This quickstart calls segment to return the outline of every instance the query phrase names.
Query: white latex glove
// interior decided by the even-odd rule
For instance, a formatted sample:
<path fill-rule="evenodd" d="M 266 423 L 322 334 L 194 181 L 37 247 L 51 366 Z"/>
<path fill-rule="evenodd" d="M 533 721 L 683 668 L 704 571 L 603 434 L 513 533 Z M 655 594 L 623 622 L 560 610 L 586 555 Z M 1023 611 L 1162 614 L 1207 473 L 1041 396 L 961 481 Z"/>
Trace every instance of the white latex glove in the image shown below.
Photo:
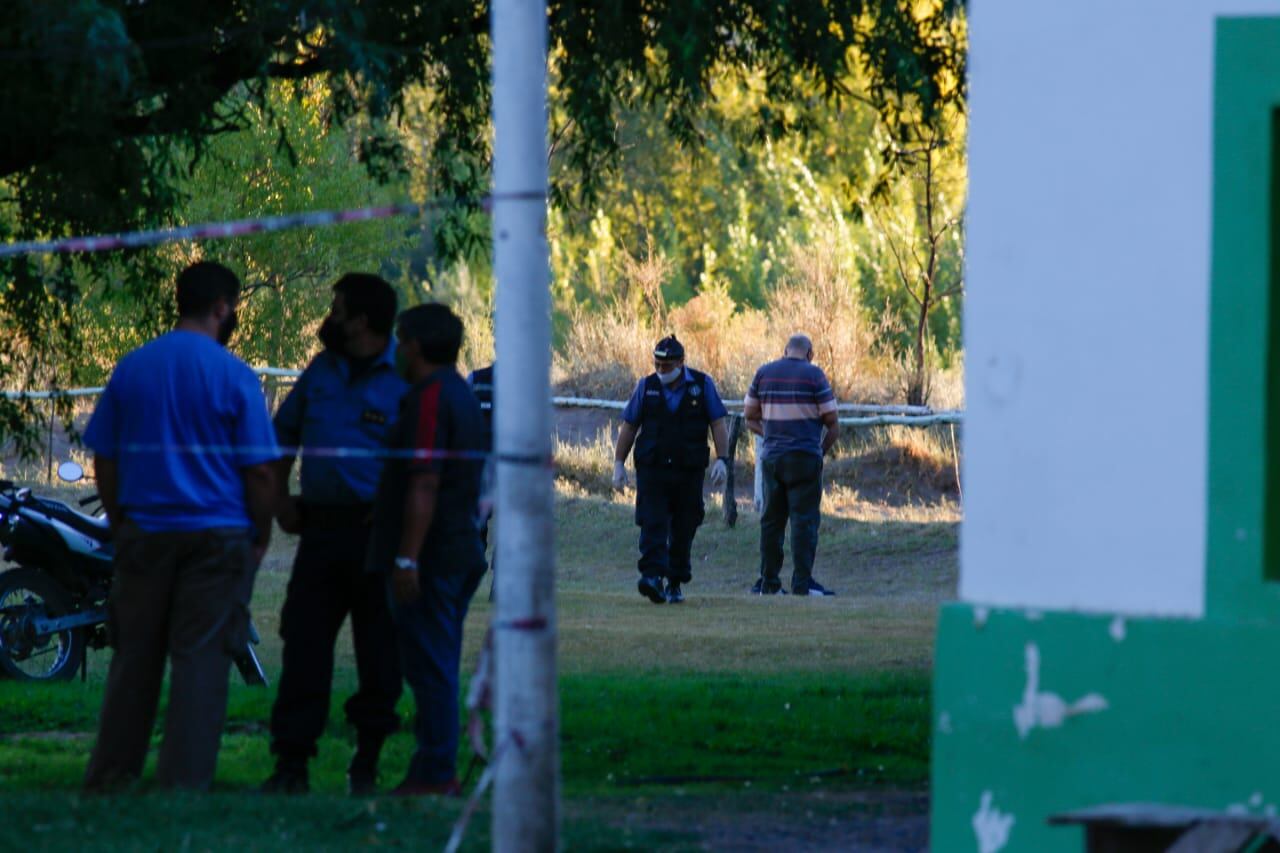
<path fill-rule="evenodd" d="M 615 460 L 612 481 L 613 488 L 617 490 L 623 490 L 628 484 L 628 476 L 624 462 Z"/>
<path fill-rule="evenodd" d="M 725 482 L 727 478 L 727 467 L 725 461 L 717 458 L 710 470 L 710 482 L 713 487 L 721 487 Z"/>

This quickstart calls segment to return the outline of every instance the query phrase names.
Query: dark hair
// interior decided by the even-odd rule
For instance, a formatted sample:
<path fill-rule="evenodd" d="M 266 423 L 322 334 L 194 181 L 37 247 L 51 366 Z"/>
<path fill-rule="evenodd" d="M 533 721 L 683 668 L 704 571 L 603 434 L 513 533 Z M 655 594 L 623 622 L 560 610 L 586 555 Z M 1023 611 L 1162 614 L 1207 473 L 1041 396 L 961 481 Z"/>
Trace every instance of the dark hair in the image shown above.
<path fill-rule="evenodd" d="M 176 291 L 179 316 L 185 318 L 198 318 L 208 316 L 221 298 L 234 307 L 239 297 L 241 285 L 235 274 L 225 267 L 214 262 L 202 261 L 190 265 L 179 274 L 176 281 Z"/>
<path fill-rule="evenodd" d="M 333 287 L 334 292 L 342 294 L 347 317 L 351 318 L 362 315 L 366 317 L 369 329 L 375 334 L 389 336 L 393 328 L 398 305 L 397 295 L 389 283 L 377 275 L 365 273 L 348 273 L 343 275 Z"/>
<path fill-rule="evenodd" d="M 429 362 L 437 364 L 452 364 L 456 362 L 463 338 L 463 323 L 446 305 L 438 303 L 426 303 L 408 309 L 401 314 L 398 321 L 400 339 L 417 341 L 423 357 Z"/>

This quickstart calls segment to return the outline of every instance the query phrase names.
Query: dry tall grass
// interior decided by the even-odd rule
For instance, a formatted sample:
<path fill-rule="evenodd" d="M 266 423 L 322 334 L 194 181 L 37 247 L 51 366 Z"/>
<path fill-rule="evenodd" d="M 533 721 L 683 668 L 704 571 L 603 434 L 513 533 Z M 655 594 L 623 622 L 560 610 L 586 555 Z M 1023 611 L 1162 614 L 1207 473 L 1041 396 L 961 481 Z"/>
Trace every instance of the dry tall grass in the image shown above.
<path fill-rule="evenodd" d="M 781 356 L 786 340 L 794 333 L 808 334 L 814 342 L 815 363 L 824 369 L 841 401 L 886 403 L 902 401 L 904 368 L 885 345 L 893 318 L 874 324 L 858 301 L 856 285 L 839 259 L 821 245 L 794 252 L 789 262 L 790 277 L 786 285 L 773 292 L 763 310 L 740 306 L 723 290 L 711 286 L 681 306 L 669 309 L 654 297 L 655 289 L 647 274 L 656 264 L 634 265 L 623 271 L 639 280 L 626 287 L 627 293 L 644 292 L 648 310 L 636 310 L 638 299 L 622 300 L 606 311 L 579 311 L 573 318 L 566 340 L 556 356 L 554 380 L 559 393 L 618 399 L 629 394 L 638 378 L 650 372 L 652 347 L 661 336 L 673 332 L 685 345 L 688 365 L 711 374 L 725 397 L 741 398 L 758 367 Z M 954 376 L 935 375 L 933 404 L 957 405 L 961 396 L 957 370 Z"/>

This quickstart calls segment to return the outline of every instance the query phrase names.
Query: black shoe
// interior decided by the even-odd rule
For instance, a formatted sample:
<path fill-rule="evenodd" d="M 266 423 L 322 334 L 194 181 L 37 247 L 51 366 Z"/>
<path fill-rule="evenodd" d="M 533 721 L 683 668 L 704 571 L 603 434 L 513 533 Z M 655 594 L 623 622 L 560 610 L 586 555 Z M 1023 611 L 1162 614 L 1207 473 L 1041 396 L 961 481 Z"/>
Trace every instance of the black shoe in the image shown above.
<path fill-rule="evenodd" d="M 385 739 L 385 735 L 362 732 L 357 734 L 357 746 L 347 772 L 348 792 L 352 797 L 372 796 L 377 794 L 377 766 L 380 753 Z"/>
<path fill-rule="evenodd" d="M 763 578 L 757 580 L 751 589 L 751 594 L 756 595 L 777 595 L 775 594 L 785 595 L 786 591 L 781 586 L 780 581 L 776 587 L 772 585 L 766 586 Z"/>
<path fill-rule="evenodd" d="M 661 604 L 667 601 L 661 577 L 653 576 L 642 576 L 639 580 L 637 586 L 639 592 L 655 604 Z"/>
<path fill-rule="evenodd" d="M 681 603 L 685 600 L 681 588 L 681 583 L 674 581 L 668 583 L 666 591 L 666 600 L 670 603 Z"/>
<path fill-rule="evenodd" d="M 349 795 L 355 797 L 364 797 L 375 796 L 378 792 L 376 781 L 376 769 L 358 767 L 354 765 L 348 769 L 347 778 Z"/>
<path fill-rule="evenodd" d="M 259 793 L 270 794 L 297 795 L 309 793 L 309 784 L 308 773 L 305 763 L 300 766 L 292 763 L 278 762 L 275 771 L 259 788 Z"/>
<path fill-rule="evenodd" d="M 800 596 L 823 597 L 835 596 L 835 592 L 824 587 L 815 580 L 810 579 L 805 589 L 795 588 L 794 593 Z"/>

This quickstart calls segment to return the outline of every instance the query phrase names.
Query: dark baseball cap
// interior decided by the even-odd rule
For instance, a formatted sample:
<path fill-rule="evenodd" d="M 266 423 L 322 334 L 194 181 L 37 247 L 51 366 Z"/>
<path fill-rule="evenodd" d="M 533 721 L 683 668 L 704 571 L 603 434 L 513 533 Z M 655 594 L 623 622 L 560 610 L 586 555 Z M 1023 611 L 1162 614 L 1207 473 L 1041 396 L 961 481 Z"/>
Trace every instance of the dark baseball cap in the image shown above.
<path fill-rule="evenodd" d="M 655 347 L 654 352 L 654 357 L 658 359 L 667 360 L 683 360 L 685 354 L 683 345 L 678 341 L 674 335 L 670 335 L 659 341 Z"/>

